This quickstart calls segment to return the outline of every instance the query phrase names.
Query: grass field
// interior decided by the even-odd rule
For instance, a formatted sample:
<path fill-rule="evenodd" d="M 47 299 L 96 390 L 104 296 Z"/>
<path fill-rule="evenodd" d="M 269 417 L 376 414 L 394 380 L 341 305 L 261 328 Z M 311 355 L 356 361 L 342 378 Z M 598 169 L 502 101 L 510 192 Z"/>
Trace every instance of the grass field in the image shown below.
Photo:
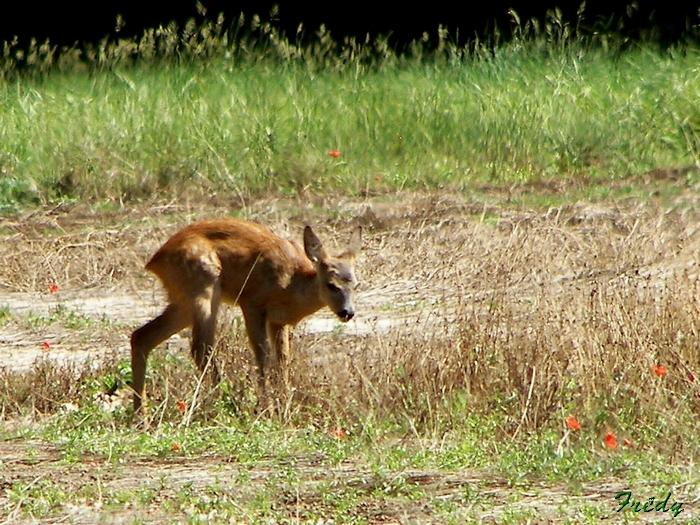
<path fill-rule="evenodd" d="M 380 194 L 388 191 L 442 188 L 468 193 L 481 184 L 515 184 L 553 178 L 584 178 L 603 183 L 663 167 L 686 168 L 697 165 L 700 128 L 698 50 L 692 47 L 657 50 L 651 43 L 614 51 L 583 37 L 528 33 L 492 49 L 460 48 L 447 42 L 431 53 L 417 45 L 401 56 L 377 43 L 339 45 L 323 34 L 312 46 L 295 46 L 268 28 L 224 46 L 214 27 L 204 26 L 179 48 L 171 41 L 180 34 L 166 31 L 157 38 L 148 33 L 139 41 L 111 45 L 90 61 L 89 49 L 80 63 L 70 51 L 49 60 L 35 48 L 24 68 L 0 84 L 1 207 L 11 210 L 23 205 L 72 200 L 121 203 L 183 194 L 255 196 L 272 192 L 290 195 L 309 193 Z M 42 63 L 64 64 L 45 73 Z"/>
<path fill-rule="evenodd" d="M 137 523 L 559 523 L 696 522 L 700 517 L 698 459 L 699 287 L 698 50 L 691 47 L 660 50 L 648 43 L 625 48 L 565 31 L 552 22 L 539 33 L 524 27 L 518 38 L 495 47 L 415 46 L 402 55 L 377 42 L 336 44 L 325 34 L 306 46 L 292 44 L 263 23 L 254 32 L 228 40 L 215 23 L 177 33 L 173 28 L 130 42 L 49 57 L 40 47 L 4 56 L 0 89 L 0 415 L 0 523 L 127 521 Z M 216 350 L 226 381 L 200 389 L 184 333 L 156 349 L 148 368 L 155 426 L 146 433 L 130 424 L 128 340 L 132 330 L 161 311 L 166 301 L 158 284 L 142 270 L 146 260 L 177 229 L 198 218 L 231 215 L 253 219 L 299 241 L 303 224 L 313 224 L 322 238 L 342 246 L 356 223 L 365 229 L 356 319 L 344 326 L 322 311 L 294 330 L 291 375 L 294 389 L 273 414 L 257 412 L 253 363 L 238 310 L 224 310 Z"/>

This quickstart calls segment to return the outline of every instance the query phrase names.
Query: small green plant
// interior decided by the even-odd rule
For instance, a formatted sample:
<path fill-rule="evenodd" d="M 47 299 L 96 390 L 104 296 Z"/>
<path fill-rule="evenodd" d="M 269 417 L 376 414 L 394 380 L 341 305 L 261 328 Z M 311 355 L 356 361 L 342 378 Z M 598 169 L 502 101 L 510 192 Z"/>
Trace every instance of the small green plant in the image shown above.
<path fill-rule="evenodd" d="M 0 306 L 0 326 L 2 326 L 8 324 L 12 320 L 12 316 L 11 311 L 9 306 Z"/>

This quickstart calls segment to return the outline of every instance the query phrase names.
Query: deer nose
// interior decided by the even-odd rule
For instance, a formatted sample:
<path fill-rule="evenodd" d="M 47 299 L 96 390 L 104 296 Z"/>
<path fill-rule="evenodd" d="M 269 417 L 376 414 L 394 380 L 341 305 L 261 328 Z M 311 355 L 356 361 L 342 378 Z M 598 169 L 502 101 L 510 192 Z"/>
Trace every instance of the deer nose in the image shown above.
<path fill-rule="evenodd" d="M 339 311 L 337 315 L 344 322 L 346 322 L 350 320 L 354 317 L 354 311 L 352 310 L 344 309 L 340 311 Z"/>

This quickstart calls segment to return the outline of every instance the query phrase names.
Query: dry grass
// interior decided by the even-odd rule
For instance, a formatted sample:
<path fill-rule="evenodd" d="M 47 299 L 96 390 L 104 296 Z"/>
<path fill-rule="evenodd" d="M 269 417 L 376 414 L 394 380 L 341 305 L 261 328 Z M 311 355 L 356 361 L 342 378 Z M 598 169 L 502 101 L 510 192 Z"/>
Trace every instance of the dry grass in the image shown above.
<path fill-rule="evenodd" d="M 698 315 L 698 231 L 696 213 L 641 205 L 616 210 L 577 205 L 544 213 L 502 211 L 498 217 L 476 216 L 467 204 L 439 200 L 418 203 L 425 216 L 409 216 L 387 231 L 376 233 L 368 250 L 365 281 L 388 287 L 400 280 L 418 303 L 403 302 L 405 321 L 389 331 L 377 330 L 361 338 L 318 337 L 297 357 L 296 384 L 316 397 L 336 399 L 335 409 L 344 412 L 376 410 L 383 416 L 398 414 L 420 427 L 434 427 L 437 421 L 464 417 L 450 411 L 452 397 L 467 392 L 467 410 L 482 413 L 500 412 L 503 432 L 511 435 L 521 430 L 538 430 L 572 412 L 601 431 L 620 429 L 641 441 L 651 426 L 655 439 L 667 433 L 666 441 L 684 440 L 676 431 L 697 415 L 700 405 L 695 381 L 699 368 L 696 322 Z M 396 306 L 375 314 L 377 318 L 401 316 L 402 300 L 389 301 Z M 666 366 L 669 375 L 661 378 L 651 372 L 654 364 Z M 306 360 L 317 363 L 316 373 L 309 373 Z M 330 357 L 313 359 L 337 347 Z"/>
<path fill-rule="evenodd" d="M 315 222 L 324 239 L 338 234 L 341 244 L 352 222 L 364 223 L 368 234 L 358 272 L 363 287 L 358 300 L 358 327 L 317 334 L 301 326 L 294 334 L 292 372 L 295 396 L 281 407 L 284 418 L 307 417 L 361 424 L 371 417 L 397 420 L 420 432 L 445 431 L 471 414 L 493 415 L 505 436 L 559 425 L 569 413 L 602 434 L 611 429 L 639 443 L 655 443 L 671 455 L 690 444 L 686 436 L 700 410 L 696 380 L 700 370 L 696 323 L 699 316 L 697 268 L 700 230 L 693 202 L 662 208 L 653 202 L 606 206 L 572 205 L 541 212 L 480 204 L 445 195 L 416 196 L 397 202 L 331 203 L 340 213 L 333 217 L 298 203 L 258 203 L 245 213 L 293 236 L 303 222 Z M 90 225 L 75 219 L 74 212 L 56 215 L 54 229 L 34 228 L 32 221 L 4 228 L 12 243 L 1 242 L 0 255 L 9 263 L 0 272 L 0 283 L 10 290 L 37 291 L 49 280 L 59 280 L 61 286 L 89 285 L 108 275 L 114 286 L 145 287 L 139 264 L 172 232 L 195 216 L 221 214 L 221 210 L 173 209 L 161 215 L 136 212 L 94 218 Z M 214 418 L 224 406 L 248 415 L 254 406 L 252 357 L 240 321 L 229 313 L 223 323 L 217 352 L 229 381 L 224 392 L 207 397 L 198 417 Z M 164 418 L 176 417 L 171 400 L 191 396 L 197 384 L 186 351 L 164 360 L 162 350 L 156 352 L 150 388 L 156 408 L 162 403 Z M 48 374 L 31 376 L 34 392 L 22 394 L 22 382 L 6 371 L 2 405 L 8 414 L 24 408 L 31 398 L 66 399 L 78 391 Z M 664 378 L 651 372 L 654 364 L 662 364 L 669 372 Z M 63 275 L 51 269 L 50 262 L 65 270 Z M 90 372 L 97 379 L 108 370 Z M 122 328 L 127 338 L 132 326 Z"/>

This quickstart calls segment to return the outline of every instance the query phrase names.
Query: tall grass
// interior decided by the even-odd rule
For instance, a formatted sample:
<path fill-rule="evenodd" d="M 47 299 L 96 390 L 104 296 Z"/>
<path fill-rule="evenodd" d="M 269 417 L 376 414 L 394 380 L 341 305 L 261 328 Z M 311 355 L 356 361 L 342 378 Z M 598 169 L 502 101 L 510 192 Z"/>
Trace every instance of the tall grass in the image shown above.
<path fill-rule="evenodd" d="M 567 205 L 546 214 L 503 207 L 491 211 L 445 195 L 407 200 L 363 217 L 367 232 L 357 274 L 363 283 L 356 302 L 358 317 L 349 329 L 345 325 L 325 334 L 300 326 L 294 333 L 290 369 L 293 394 L 281 402 L 279 419 L 297 426 L 346 424 L 358 429 L 385 423 L 422 436 L 458 435 L 476 421 L 497 427 L 489 432 L 498 439 L 540 433 L 555 443 L 548 449 L 553 455 L 567 416 L 577 417 L 585 430 L 569 437 L 595 451 L 608 431 L 632 442 L 637 451 L 652 451 L 681 462 L 697 454 L 700 358 L 697 320 L 700 315 L 698 260 L 700 241 L 697 198 L 671 209 L 652 204 Z M 164 213 L 163 208 L 71 219 L 72 211 L 50 211 L 56 229 L 42 212 L 8 228 L 0 245 L 0 282 L 12 290 L 42 292 L 48 282 L 86 294 L 107 294 L 119 298 L 125 289 L 152 293 L 138 272 L 144 259 L 181 223 L 227 211 L 177 206 Z M 108 324 L 83 317 L 57 300 L 56 309 L 46 318 L 6 311 L 0 322 L 9 325 L 8 342 L 23 336 L 14 327 L 30 330 L 38 348 L 46 338 L 62 352 L 90 349 L 97 361 L 67 372 L 53 361 L 38 364 L 28 372 L 0 370 L 0 414 L 55 413 L 65 402 L 89 403 L 95 394 L 129 382 L 128 336 L 139 322 Z M 216 356 L 226 382 L 214 391 L 207 381 L 196 413 L 198 420 L 211 421 L 232 414 L 245 420 L 256 417 L 256 365 L 242 321 L 225 308 L 218 333 Z M 156 420 L 177 421 L 176 399 L 194 399 L 199 388 L 186 340 L 181 350 L 158 348 L 150 358 L 148 389 Z M 252 217 L 281 231 L 293 224 L 296 231 L 309 220 L 318 224 L 325 239 L 347 225 L 349 209 L 339 218 L 328 212 L 285 213 L 283 219 L 269 201 L 251 204 Z M 134 300 L 133 307 L 148 316 L 145 305 Z M 132 320 L 136 310 L 114 316 Z M 119 349 L 116 364 L 106 350 Z"/>
<path fill-rule="evenodd" d="M 442 29 L 438 45 L 418 41 L 401 52 L 389 48 L 386 38 L 361 43 L 351 40 L 336 43 L 322 27 L 311 43 L 292 42 L 257 17 L 244 32 L 243 22 L 225 32 L 222 21 L 145 31 L 142 38 L 58 51 L 45 44 L 20 51 L 7 44 L 0 71 L 0 206 L 65 199 L 104 199 L 127 200 L 192 193 L 250 195 L 273 192 L 368 193 L 413 188 L 450 187 L 460 191 L 484 183 L 514 183 L 552 177 L 584 175 L 608 180 L 667 166 L 698 165 L 700 119 L 698 49 L 688 46 L 663 51 L 647 43 L 621 48 L 612 38 L 588 37 L 553 18 L 540 30 L 530 23 L 518 28 L 508 42 L 457 46 Z M 340 157 L 328 156 L 329 150 L 339 150 Z"/>

